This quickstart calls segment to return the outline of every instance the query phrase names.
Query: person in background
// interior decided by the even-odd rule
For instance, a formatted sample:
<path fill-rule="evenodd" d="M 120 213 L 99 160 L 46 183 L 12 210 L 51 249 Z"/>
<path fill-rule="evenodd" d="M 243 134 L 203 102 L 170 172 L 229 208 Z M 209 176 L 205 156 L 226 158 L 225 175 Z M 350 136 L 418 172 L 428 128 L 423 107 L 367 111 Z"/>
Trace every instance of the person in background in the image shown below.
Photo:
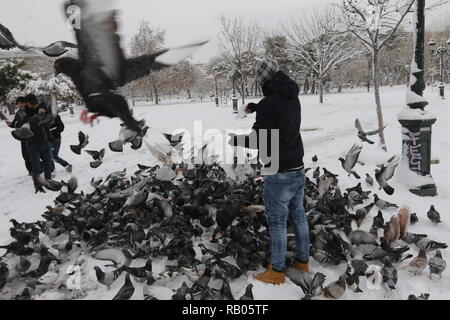
<path fill-rule="evenodd" d="M 51 122 L 48 128 L 50 133 L 49 137 L 50 143 L 51 152 L 53 161 L 53 172 L 55 168 L 54 162 L 58 163 L 65 168 L 68 173 L 72 173 L 72 165 L 70 164 L 59 156 L 59 153 L 61 145 L 61 134 L 65 128 L 61 118 L 58 114 L 54 117 L 54 121 Z"/>
<path fill-rule="evenodd" d="M 32 176 L 36 192 L 45 192 L 43 188 L 43 183 L 48 183 L 51 181 L 52 167 L 53 166 L 51 152 L 49 142 L 48 126 L 53 119 L 42 105 L 40 105 L 36 96 L 31 93 L 23 98 L 27 106 L 25 109 L 26 117 L 21 121 L 17 123 L 17 127 L 22 127 L 25 123 L 29 123 L 30 129 L 34 135 L 32 139 L 28 141 L 28 152 L 32 167 Z M 42 161 L 44 172 L 45 181 L 44 182 L 40 176 L 40 161 Z"/>
<path fill-rule="evenodd" d="M 277 285 L 285 282 L 285 267 L 287 244 L 287 221 L 290 220 L 296 239 L 296 255 L 294 267 L 305 272 L 309 272 L 309 262 L 310 250 L 309 229 L 303 203 L 304 197 L 305 176 L 303 159 L 304 149 L 300 132 L 301 118 L 301 107 L 299 99 L 299 88 L 296 82 L 289 78 L 283 71 L 279 70 L 277 61 L 268 57 L 257 63 L 256 76 L 257 83 L 261 85 L 264 98 L 258 104 L 250 103 L 246 108 L 247 115 L 256 111 L 256 121 L 253 127 L 253 131 L 268 130 L 277 130 L 279 134 L 279 140 L 275 141 L 279 146 L 279 167 L 277 173 L 264 175 L 264 201 L 269 229 L 271 261 L 266 271 L 255 276 L 256 279 L 263 282 Z M 230 145 L 249 148 L 247 136 L 239 137 L 231 134 Z M 258 149 L 262 149 L 259 142 Z"/>
<path fill-rule="evenodd" d="M 17 111 L 13 120 L 14 121 L 5 120 L 5 123 L 11 128 L 18 128 L 17 124 L 23 122 L 26 116 L 25 109 L 27 104 L 26 103 L 24 97 L 18 97 L 16 100 L 16 104 L 19 110 Z M 27 148 L 27 142 L 23 141 L 21 141 L 21 148 L 22 156 L 24 160 L 26 168 L 30 176 L 32 173 L 32 167 Z"/>

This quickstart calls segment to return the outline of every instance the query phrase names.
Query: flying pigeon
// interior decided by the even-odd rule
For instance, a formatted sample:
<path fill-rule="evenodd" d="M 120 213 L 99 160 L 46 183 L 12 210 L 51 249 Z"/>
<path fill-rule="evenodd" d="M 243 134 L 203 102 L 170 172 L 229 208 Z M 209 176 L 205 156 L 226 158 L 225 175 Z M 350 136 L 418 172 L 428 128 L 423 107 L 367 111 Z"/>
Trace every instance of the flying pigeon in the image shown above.
<path fill-rule="evenodd" d="M 137 150 L 141 148 L 144 136 L 146 135 L 149 128 L 146 126 L 144 127 L 146 121 L 142 120 L 140 122 L 143 127 L 143 129 L 138 133 L 134 131 L 127 127 L 125 123 L 121 123 L 121 128 L 119 132 L 119 139 L 116 140 L 108 144 L 111 151 L 116 152 L 123 152 L 123 146 L 127 143 L 131 143 L 131 149 Z"/>
<path fill-rule="evenodd" d="M 87 150 L 84 151 L 87 153 L 91 156 L 93 157 L 94 161 L 90 163 L 91 168 L 97 168 L 103 163 L 103 159 L 105 155 L 105 150 L 104 148 L 99 151 Z"/>
<path fill-rule="evenodd" d="M 180 144 L 181 144 L 184 136 L 184 133 L 182 133 L 175 135 L 163 133 L 164 137 L 167 139 L 171 146 L 175 148 L 176 147 Z"/>
<path fill-rule="evenodd" d="M 79 155 L 81 154 L 81 150 L 87 146 L 89 142 L 89 136 L 84 134 L 82 131 L 79 131 L 78 136 L 79 144 L 77 145 L 70 145 L 70 149 L 75 153 Z"/>
<path fill-rule="evenodd" d="M 381 169 L 376 169 L 375 172 L 375 176 L 378 183 L 380 187 L 380 191 L 382 188 L 388 195 L 392 195 L 395 191 L 392 187 L 388 185 L 388 181 L 392 178 L 395 172 L 395 170 L 399 164 L 400 160 L 399 156 L 396 155 L 389 159 L 387 163 L 382 165 Z"/>
<path fill-rule="evenodd" d="M 24 46 L 16 42 L 11 32 L 4 26 L 0 23 L 0 49 L 7 50 L 16 48 L 20 49 L 24 51 L 29 51 L 31 50 L 41 52 L 47 56 L 52 57 L 58 57 L 66 53 L 71 49 L 76 49 L 78 45 L 65 41 L 58 41 L 51 44 L 45 47 L 40 48 L 36 47 Z"/>
<path fill-rule="evenodd" d="M 433 222 L 437 224 L 442 222 L 440 216 L 439 212 L 435 209 L 434 205 L 432 205 L 430 209 L 427 213 L 427 217 Z"/>
<path fill-rule="evenodd" d="M 295 284 L 300 287 L 305 295 L 305 299 L 307 299 L 321 295 L 323 292 L 323 285 L 325 281 L 326 277 L 325 275 L 319 272 L 315 274 L 313 278 L 308 274 L 301 270 L 294 268 L 289 268 L 286 272 L 287 277 Z"/>
<path fill-rule="evenodd" d="M 381 133 L 385 128 L 384 126 L 383 128 L 377 130 L 365 132 L 362 127 L 360 122 L 359 119 L 356 119 L 355 124 L 356 129 L 357 127 L 358 132 L 358 136 L 363 142 L 367 142 L 370 144 L 374 144 L 374 142 L 368 139 L 367 136 L 375 135 Z"/>
<path fill-rule="evenodd" d="M 91 123 L 99 116 L 104 116 L 112 118 L 118 117 L 124 121 L 129 128 L 137 132 L 141 132 L 143 125 L 132 116 L 126 99 L 116 91 L 116 89 L 147 75 L 152 71 L 156 71 L 177 63 L 188 57 L 192 52 L 206 43 L 205 41 L 173 49 L 167 49 L 154 53 L 150 53 L 134 58 L 126 59 L 120 44 L 120 37 L 117 32 L 118 28 L 116 17 L 117 12 L 104 1 L 68 0 L 65 5 L 66 9 L 73 5 L 78 6 L 81 10 L 80 20 L 82 27 L 73 29 L 77 38 L 79 59 L 65 57 L 57 60 L 54 65 L 56 74 L 63 73 L 71 78 L 89 110 L 83 111 L 81 119 Z M 87 112 L 93 112 L 93 116 L 87 117 Z"/>
<path fill-rule="evenodd" d="M 356 164 L 358 161 L 359 156 L 362 150 L 362 146 L 360 146 L 356 144 L 355 143 L 347 154 L 345 158 L 338 158 L 341 163 L 343 168 L 349 175 L 350 176 L 351 174 L 355 176 L 355 178 L 359 179 L 361 178 L 353 169 Z"/>
<path fill-rule="evenodd" d="M 430 258 L 428 262 L 429 267 L 430 271 L 429 279 L 431 280 L 432 278 L 432 274 L 437 274 L 441 279 L 442 277 L 442 272 L 445 271 L 446 267 L 446 262 L 443 258 L 440 250 L 437 250 L 435 256 Z"/>

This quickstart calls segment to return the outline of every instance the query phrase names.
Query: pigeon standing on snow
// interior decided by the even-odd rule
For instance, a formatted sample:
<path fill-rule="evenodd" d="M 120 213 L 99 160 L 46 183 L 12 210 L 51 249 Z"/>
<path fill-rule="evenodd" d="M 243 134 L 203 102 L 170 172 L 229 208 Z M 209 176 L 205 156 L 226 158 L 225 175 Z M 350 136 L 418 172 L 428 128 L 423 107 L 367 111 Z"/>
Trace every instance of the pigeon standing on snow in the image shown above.
<path fill-rule="evenodd" d="M 24 51 L 29 51 L 31 50 L 41 52 L 50 57 L 58 57 L 66 53 L 71 49 L 76 49 L 78 45 L 65 41 L 58 41 L 51 44 L 46 47 L 40 48 L 25 46 L 17 43 L 12 34 L 6 27 L 0 24 L 0 49 L 7 50 L 16 48 L 20 49 Z"/>
<path fill-rule="evenodd" d="M 400 157 L 396 155 L 389 159 L 387 163 L 382 165 L 381 169 L 376 169 L 375 172 L 375 176 L 378 183 L 380 187 L 380 191 L 382 188 L 388 195 L 392 195 L 394 193 L 395 189 L 388 185 L 388 181 L 392 178 L 398 165 L 400 161 Z"/>
<path fill-rule="evenodd" d="M 125 283 L 114 297 L 112 300 L 128 300 L 131 298 L 135 291 L 135 289 L 132 283 L 130 278 L 130 274 L 127 273 L 125 279 Z"/>
<path fill-rule="evenodd" d="M 430 209 L 427 213 L 427 217 L 433 222 L 437 224 L 443 222 L 441 221 L 439 212 L 435 209 L 434 205 L 432 205 Z"/>
<path fill-rule="evenodd" d="M 431 280 L 432 278 L 432 274 L 435 274 L 442 278 L 442 272 L 445 271 L 446 267 L 446 262 L 443 258 L 440 250 L 437 250 L 435 256 L 429 259 L 428 263 L 430 271 L 429 279 Z"/>
<path fill-rule="evenodd" d="M 104 116 L 112 118 L 118 117 L 124 121 L 129 128 L 137 132 L 142 131 L 142 124 L 132 116 L 126 99 L 116 91 L 116 89 L 156 71 L 175 64 L 188 57 L 192 52 L 207 42 L 203 42 L 169 50 L 164 50 L 154 53 L 150 53 L 134 58 L 126 59 L 120 44 L 120 37 L 117 32 L 118 26 L 116 18 L 116 10 L 111 8 L 110 2 L 102 1 L 70 0 L 65 3 L 66 9 L 73 5 L 78 6 L 81 12 L 80 22 L 83 27 L 74 29 L 77 40 L 79 59 L 67 58 L 58 59 L 54 65 L 56 74 L 63 73 L 71 78 L 84 101 L 88 109 L 82 113 L 81 119 L 90 123 L 99 116 Z M 87 117 L 88 111 L 95 113 L 92 117 Z"/>
<path fill-rule="evenodd" d="M 422 237 L 421 238 L 419 234 L 418 237 L 417 242 L 415 242 L 416 246 L 420 249 L 426 250 L 428 252 L 433 251 L 439 249 L 445 249 L 449 246 L 447 244 L 434 241 L 426 237 Z"/>
<path fill-rule="evenodd" d="M 355 127 L 357 128 L 358 132 L 358 136 L 363 142 L 367 142 L 370 144 L 374 144 L 374 142 L 368 139 L 367 136 L 375 135 L 381 133 L 385 128 L 384 126 L 383 128 L 377 130 L 365 132 L 362 127 L 360 122 L 359 119 L 356 119 L 355 122 Z"/>
<path fill-rule="evenodd" d="M 397 271 L 393 266 L 390 258 L 386 256 L 383 260 L 384 265 L 382 269 L 381 270 L 381 274 L 383 278 L 383 282 L 385 286 L 391 290 L 394 290 L 398 280 Z"/>
<path fill-rule="evenodd" d="M 323 285 L 326 279 L 325 275 L 319 272 L 315 274 L 313 278 L 308 274 L 301 270 L 294 268 L 289 268 L 286 272 L 287 277 L 295 284 L 300 287 L 305 295 L 305 300 L 313 297 L 320 296 L 323 292 Z"/>
<path fill-rule="evenodd" d="M 99 151 L 87 150 L 84 151 L 87 153 L 94 159 L 94 161 L 90 163 L 91 168 L 97 168 L 103 163 L 103 159 L 105 155 L 105 150 L 104 148 Z"/>
<path fill-rule="evenodd" d="M 377 194 L 374 194 L 374 202 L 376 206 L 383 210 L 385 210 L 391 208 L 398 208 L 399 206 L 395 204 L 391 203 L 388 202 L 379 198 Z"/>
<path fill-rule="evenodd" d="M 359 156 L 362 150 L 362 146 L 360 146 L 356 144 L 355 143 L 347 154 L 345 158 L 338 158 L 341 163 L 343 168 L 349 175 L 350 176 L 351 174 L 355 176 L 355 178 L 359 179 L 361 178 L 353 169 L 357 162 L 358 162 Z"/>
<path fill-rule="evenodd" d="M 368 185 L 373 186 L 374 184 L 374 179 L 368 174 L 366 174 L 366 180 L 365 180 Z"/>
<path fill-rule="evenodd" d="M 254 300 L 254 297 L 252 291 L 253 285 L 251 284 L 249 284 L 246 288 L 244 295 L 238 300 Z"/>
<path fill-rule="evenodd" d="M 428 300 L 430 296 L 430 294 L 426 293 L 419 295 L 418 297 L 412 294 L 408 296 L 408 300 Z"/>
<path fill-rule="evenodd" d="M 345 275 L 341 275 L 338 281 L 331 283 L 324 288 L 323 296 L 326 298 L 333 299 L 339 299 L 344 295 L 346 288 L 346 277 Z"/>
<path fill-rule="evenodd" d="M 423 249 L 421 249 L 418 256 L 413 259 L 413 260 L 404 268 L 410 272 L 416 274 L 414 275 L 422 274 L 423 270 L 426 268 L 428 261 L 426 254 L 426 251 Z"/>
<path fill-rule="evenodd" d="M 75 153 L 79 155 L 81 154 L 81 150 L 87 146 L 89 142 L 89 136 L 84 134 L 82 131 L 79 131 L 78 136 L 79 144 L 77 145 L 70 145 L 70 149 Z"/>

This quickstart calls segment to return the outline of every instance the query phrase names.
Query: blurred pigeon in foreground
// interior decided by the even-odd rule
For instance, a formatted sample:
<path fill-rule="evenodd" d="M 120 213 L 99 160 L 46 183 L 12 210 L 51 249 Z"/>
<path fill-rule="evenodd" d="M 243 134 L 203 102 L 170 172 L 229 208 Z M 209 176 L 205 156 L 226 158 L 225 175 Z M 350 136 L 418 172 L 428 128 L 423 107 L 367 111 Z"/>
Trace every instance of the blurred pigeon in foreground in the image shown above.
<path fill-rule="evenodd" d="M 81 11 L 80 23 L 83 27 L 74 29 L 79 49 L 79 59 L 67 58 L 58 59 L 54 65 L 56 74 L 63 73 L 71 78 L 84 101 L 88 109 L 82 112 L 81 120 L 90 123 L 99 116 L 104 116 L 112 118 L 118 117 L 124 121 L 129 128 L 137 132 L 141 132 L 143 125 L 132 116 L 126 100 L 116 89 L 150 74 L 150 72 L 159 70 L 182 61 L 207 42 L 201 42 L 174 49 L 167 49 L 154 53 L 150 53 L 132 58 L 126 59 L 120 44 L 120 37 L 117 32 L 118 28 L 116 17 L 117 11 L 111 7 L 111 2 L 101 1 L 70 0 L 65 3 L 66 13 L 68 7 L 74 5 L 79 7 Z M 88 112 L 96 113 L 88 118 Z"/>

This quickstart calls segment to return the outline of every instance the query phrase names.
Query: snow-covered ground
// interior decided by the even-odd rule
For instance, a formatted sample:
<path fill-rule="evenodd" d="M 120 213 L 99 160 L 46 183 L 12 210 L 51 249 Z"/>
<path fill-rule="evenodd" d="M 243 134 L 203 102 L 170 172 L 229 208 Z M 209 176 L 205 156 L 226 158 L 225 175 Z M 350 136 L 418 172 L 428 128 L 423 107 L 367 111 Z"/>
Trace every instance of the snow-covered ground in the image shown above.
<path fill-rule="evenodd" d="M 319 105 L 317 96 L 301 96 L 302 108 L 302 132 L 305 148 L 305 163 L 310 166 L 312 156 L 319 155 L 319 166 L 326 166 L 330 171 L 338 173 L 342 189 L 355 186 L 358 182 L 353 178 L 348 178 L 337 159 L 348 151 L 357 140 L 354 122 L 358 117 L 365 129 L 376 129 L 376 116 L 373 93 L 366 93 L 362 88 L 359 92 L 326 95 L 325 104 Z M 438 188 L 439 196 L 434 198 L 421 198 L 410 193 L 402 183 L 398 173 L 391 184 L 396 190 L 392 198 L 381 192 L 379 197 L 401 205 L 408 205 L 419 216 L 419 222 L 409 228 L 411 232 L 428 234 L 433 240 L 450 243 L 450 219 L 448 215 L 450 206 L 450 143 L 448 137 L 450 133 L 450 100 L 441 100 L 436 92 L 428 90 L 425 95 L 430 103 L 427 108 L 439 118 L 433 128 L 432 157 L 441 161 L 432 166 L 432 173 Z M 79 179 L 81 190 L 93 191 L 89 184 L 92 177 L 104 177 L 111 172 L 126 168 L 129 175 L 137 170 L 136 163 L 149 165 L 157 163 L 145 147 L 135 151 L 126 146 L 124 153 L 111 153 L 106 145 L 117 138 L 120 121 L 102 118 L 100 123 L 93 128 L 81 123 L 77 116 L 71 117 L 67 112 L 61 116 L 67 129 L 62 134 L 63 141 L 60 156 L 74 165 L 73 175 Z M 12 240 L 9 235 L 10 219 L 31 222 L 39 219 L 47 205 L 53 204 L 55 193 L 35 194 L 31 179 L 26 172 L 20 152 L 20 144 L 10 136 L 10 129 L 2 122 L 0 126 L 1 153 L 0 160 L 0 244 L 7 244 Z M 164 141 L 161 132 L 171 132 L 176 129 L 185 129 L 194 132 L 194 121 L 201 121 L 204 130 L 215 128 L 223 132 L 228 129 L 250 129 L 255 116 L 237 120 L 230 107 L 216 108 L 212 102 L 199 103 L 152 106 L 136 106 L 133 113 L 139 118 L 145 118 L 151 128 L 147 136 L 148 141 Z M 365 143 L 360 159 L 366 166 L 356 166 L 356 170 L 362 177 L 367 172 L 373 174 L 376 165 L 401 152 L 401 136 L 400 125 L 397 120 L 397 113 L 405 104 L 406 87 L 382 88 L 382 101 L 386 125 L 388 153 L 382 152 L 377 145 L 371 146 Z M 390 298 L 405 299 L 411 294 L 431 293 L 430 299 L 450 299 L 450 271 L 444 271 L 442 279 L 428 280 L 428 267 L 423 275 L 415 276 L 400 270 L 397 289 Z M 253 279 L 252 273 L 242 277 L 231 284 L 232 292 L 238 297 L 242 295 L 248 282 L 254 283 L 253 293 L 256 299 L 299 299 L 302 290 L 290 282 L 280 286 L 262 284 Z M 96 150 L 107 148 L 104 164 L 97 169 L 90 168 L 88 154 L 76 155 L 70 151 L 69 144 L 77 144 L 77 134 L 80 129 L 90 136 L 90 143 L 87 149 Z M 356 294 L 347 289 L 344 299 L 382 299 L 387 297 L 385 289 L 371 290 L 367 288 L 365 281 L 361 278 L 361 288 L 365 293 Z M 100 285 L 88 295 L 89 299 L 111 299 L 123 283 L 123 274 L 108 291 Z M 345 270 L 345 265 L 325 269 L 311 259 L 312 270 L 327 274 L 326 284 L 337 279 Z M 429 221 L 426 214 L 432 203 L 440 211 L 443 222 L 437 225 Z M 68 176 L 64 169 L 57 165 L 57 179 L 66 180 Z M 142 292 L 137 290 L 132 299 L 142 299 Z M 450 253 L 445 249 L 442 256 L 450 262 Z M 383 213 L 387 221 L 395 211 L 387 212 Z M 95 273 L 91 270 L 87 276 L 95 281 Z M 413 254 L 417 255 L 417 249 L 412 245 Z M 377 192 L 377 188 L 373 187 L 372 191 Z"/>

